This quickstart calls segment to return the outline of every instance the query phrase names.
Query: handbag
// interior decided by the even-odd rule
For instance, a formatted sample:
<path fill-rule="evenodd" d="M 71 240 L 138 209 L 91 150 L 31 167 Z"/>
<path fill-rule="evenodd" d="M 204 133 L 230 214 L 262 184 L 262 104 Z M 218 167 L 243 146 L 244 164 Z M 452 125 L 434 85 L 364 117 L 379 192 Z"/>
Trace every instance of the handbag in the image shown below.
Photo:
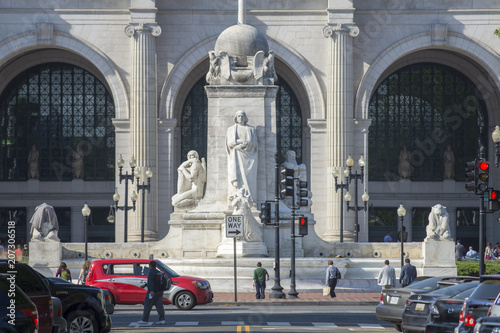
<path fill-rule="evenodd" d="M 330 288 L 329 286 L 325 286 L 324 288 L 323 286 L 323 296 L 330 296 Z"/>

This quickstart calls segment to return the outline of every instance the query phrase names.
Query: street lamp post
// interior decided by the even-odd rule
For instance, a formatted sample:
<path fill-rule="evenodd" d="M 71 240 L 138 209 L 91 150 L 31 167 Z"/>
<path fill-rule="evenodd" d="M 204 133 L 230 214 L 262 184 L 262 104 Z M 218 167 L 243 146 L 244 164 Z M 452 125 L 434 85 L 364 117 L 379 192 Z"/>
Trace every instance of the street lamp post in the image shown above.
<path fill-rule="evenodd" d="M 131 169 L 131 173 L 129 176 L 128 172 L 122 175 L 123 164 L 124 166 L 124 161 L 121 154 L 117 162 L 117 166 L 119 167 L 119 181 L 121 185 L 123 179 L 125 182 L 125 206 L 117 206 L 120 198 L 117 188 L 115 188 L 115 192 L 113 196 L 113 200 L 115 201 L 115 210 L 124 210 L 124 242 L 127 242 L 128 224 L 128 211 L 132 209 L 135 211 L 136 205 L 137 195 L 135 191 L 132 193 L 131 198 L 133 205 L 132 207 L 128 206 L 128 181 L 134 182 L 134 170 L 136 166 L 136 161 L 133 155 L 129 163 Z"/>
<path fill-rule="evenodd" d="M 135 176 L 137 180 L 137 190 L 138 194 L 141 190 L 143 191 L 142 196 L 142 204 L 141 225 L 141 243 L 145 242 L 144 241 L 145 218 L 144 213 L 145 215 L 145 193 L 146 189 L 150 193 L 150 189 L 151 179 L 153 174 L 150 168 L 149 170 L 149 167 L 145 173 L 145 175 L 147 179 L 147 186 L 143 181 L 142 185 L 139 185 L 139 183 L 141 175 L 139 168 L 137 168 L 135 172 Z"/>
<path fill-rule="evenodd" d="M 91 213 L 91 210 L 87 204 L 86 202 L 84 205 L 84 206 L 81 211 L 84 218 L 84 232 L 85 252 L 85 261 L 87 261 L 88 257 L 88 250 L 87 233 L 87 229 L 89 217 Z"/>
<path fill-rule="evenodd" d="M 400 219 L 401 223 L 401 234 L 400 238 L 401 244 L 401 267 L 404 266 L 404 242 L 403 225 L 404 217 L 406 213 L 406 209 L 404 208 L 402 202 L 397 210 L 397 213 Z"/>
<path fill-rule="evenodd" d="M 338 184 L 339 170 L 335 168 L 333 172 L 333 176 L 335 179 L 335 191 L 337 192 L 340 187 L 341 191 L 341 198 L 343 198 L 344 194 L 343 195 L 344 187 L 348 192 L 348 186 L 349 182 L 348 180 L 349 174 L 349 170 L 345 168 L 343 172 L 346 179 L 345 183 L 340 182 Z M 341 199 L 340 206 L 340 242 L 343 243 L 343 227 L 344 229 L 343 222 L 343 214 L 342 201 Z"/>
<path fill-rule="evenodd" d="M 359 238 L 359 233 L 358 212 L 361 210 L 367 211 L 367 203 L 369 199 L 369 195 L 366 191 L 366 189 L 361 198 L 364 203 L 364 206 L 358 206 L 358 180 L 360 180 L 363 184 L 365 161 L 362 154 L 358 162 L 360 167 L 360 171 L 359 175 L 358 172 L 352 173 L 352 169 L 354 162 L 350 154 L 347 160 L 346 159 L 346 164 L 348 168 L 348 173 L 349 175 L 346 179 L 346 183 L 349 184 L 354 180 L 355 182 L 355 205 L 350 207 L 350 201 L 352 197 L 348 191 L 347 192 L 344 197 L 347 205 L 347 210 L 355 210 L 355 242 L 358 242 Z"/>

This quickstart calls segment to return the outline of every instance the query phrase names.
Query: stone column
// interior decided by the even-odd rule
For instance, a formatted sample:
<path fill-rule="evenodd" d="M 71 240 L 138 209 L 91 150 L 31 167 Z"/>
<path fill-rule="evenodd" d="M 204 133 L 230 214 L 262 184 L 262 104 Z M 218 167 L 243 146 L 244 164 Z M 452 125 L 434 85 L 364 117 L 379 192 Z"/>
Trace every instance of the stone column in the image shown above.
<path fill-rule="evenodd" d="M 161 34 L 161 28 L 155 23 L 144 23 L 133 23 L 126 27 L 125 32 L 129 37 L 133 37 L 131 80 L 131 104 L 130 121 L 132 152 L 137 161 L 137 166 L 141 172 L 141 179 L 140 184 L 147 183 L 145 172 L 147 168 L 151 168 L 153 175 L 151 182 L 151 192 L 138 192 L 137 208 L 135 214 L 130 211 L 130 224 L 128 232 L 131 241 L 140 241 L 142 212 L 144 209 L 145 227 L 145 241 L 158 240 L 157 204 L 157 186 L 158 182 L 157 157 L 157 102 L 156 79 L 156 49 L 155 38 Z M 134 180 L 134 184 L 129 184 L 131 193 L 137 185 Z M 142 195 L 146 195 L 144 208 L 142 202 Z"/>
<path fill-rule="evenodd" d="M 327 180 L 328 184 L 327 201 L 327 220 L 329 225 L 324 237 L 326 241 L 339 241 L 340 225 L 340 208 L 345 209 L 340 193 L 335 191 L 335 181 L 332 173 L 334 168 L 345 167 L 345 161 L 352 148 L 353 98 L 352 39 L 351 37 L 356 37 L 359 33 L 358 27 L 354 25 L 339 24 L 335 26 L 329 25 L 323 29 L 324 37 L 331 38 L 330 55 L 330 62 L 328 78 L 327 118 L 327 140 L 326 144 L 327 152 Z M 344 241 L 352 239 L 353 226 L 349 226 L 349 233 L 344 231 Z M 347 223 L 345 223 L 347 214 L 344 214 L 344 230 L 346 229 Z M 344 180 L 341 175 L 339 181 Z"/>

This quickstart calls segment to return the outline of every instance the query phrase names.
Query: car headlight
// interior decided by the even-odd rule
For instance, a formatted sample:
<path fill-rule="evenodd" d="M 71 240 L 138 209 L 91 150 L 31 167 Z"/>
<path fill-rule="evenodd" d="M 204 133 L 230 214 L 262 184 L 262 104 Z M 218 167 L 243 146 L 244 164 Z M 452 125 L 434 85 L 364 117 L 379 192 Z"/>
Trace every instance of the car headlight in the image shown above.
<path fill-rule="evenodd" d="M 192 283 L 196 285 L 196 286 L 202 290 L 206 290 L 209 289 L 210 286 L 208 282 L 202 281 L 192 281 Z"/>

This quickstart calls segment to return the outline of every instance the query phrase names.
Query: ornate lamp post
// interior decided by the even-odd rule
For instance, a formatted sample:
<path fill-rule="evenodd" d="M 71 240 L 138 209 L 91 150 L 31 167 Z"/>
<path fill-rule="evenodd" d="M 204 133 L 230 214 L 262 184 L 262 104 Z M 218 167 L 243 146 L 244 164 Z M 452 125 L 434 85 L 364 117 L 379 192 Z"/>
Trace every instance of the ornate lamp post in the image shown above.
<path fill-rule="evenodd" d="M 492 133 L 492 138 L 495 144 L 496 149 L 495 154 L 495 163 L 496 167 L 499 167 L 500 163 L 500 126 L 496 126 L 494 131 Z"/>
<path fill-rule="evenodd" d="M 401 268 L 404 264 L 404 242 L 403 225 L 404 217 L 406 213 L 406 209 L 404 208 L 402 202 L 397 210 L 397 213 L 400 219 L 401 223 L 401 238 L 400 236 L 401 244 Z"/>
<path fill-rule="evenodd" d="M 145 175 L 147 179 L 147 186 L 143 181 L 142 185 L 138 185 L 141 177 L 141 173 L 139 169 L 140 168 L 137 168 L 134 174 L 137 180 L 137 190 L 138 194 L 141 190 L 143 191 L 142 196 L 142 204 L 141 225 L 141 243 L 145 242 L 144 241 L 144 233 L 145 225 L 144 227 L 145 219 L 145 215 L 144 217 L 145 211 L 145 191 L 147 190 L 149 194 L 150 190 L 151 179 L 153 175 L 153 174 L 150 168 L 149 167 L 145 173 Z"/>
<path fill-rule="evenodd" d="M 128 206 L 128 181 L 134 182 L 134 170 L 136 166 L 136 161 L 133 155 L 129 163 L 131 170 L 130 176 L 127 171 L 123 176 L 122 172 L 124 161 L 121 154 L 117 162 L 117 166 L 119 167 L 119 180 L 121 185 L 123 179 L 126 181 L 125 186 L 125 206 L 118 206 L 119 199 L 121 198 L 116 187 L 114 196 L 113 194 L 113 199 L 115 202 L 115 210 L 124 210 L 124 242 L 127 242 L 128 222 L 128 211 L 132 209 L 135 211 L 136 205 L 137 195 L 135 191 L 132 193 L 131 198 L 133 205 L 132 207 Z"/>
<path fill-rule="evenodd" d="M 81 211 L 84 218 L 84 233 L 85 251 L 84 249 L 85 255 L 85 261 L 87 261 L 88 257 L 88 250 L 87 233 L 87 229 L 89 217 L 91 213 L 91 210 L 87 204 L 86 202 L 84 205 L 84 206 Z"/>
<path fill-rule="evenodd" d="M 358 242 L 359 234 L 358 211 L 362 210 L 367 211 L 367 203 L 369 199 L 369 196 L 366 190 L 362 196 L 362 201 L 364 202 L 364 206 L 358 206 L 358 180 L 360 180 L 363 184 L 365 161 L 362 154 L 358 162 L 360 167 L 360 171 L 359 175 L 358 172 L 352 173 L 352 169 L 354 162 L 351 156 L 349 155 L 347 161 L 346 159 L 346 164 L 348 168 L 348 175 L 349 175 L 346 179 L 346 183 L 349 184 L 354 180 L 355 182 L 355 201 L 354 206 L 350 206 L 350 201 L 352 197 L 348 191 L 347 192 L 344 197 L 347 205 L 347 210 L 355 210 L 355 242 Z"/>
<path fill-rule="evenodd" d="M 339 170 L 335 168 L 333 171 L 333 176 L 335 179 L 335 191 L 337 192 L 340 187 L 341 191 L 341 197 L 345 197 L 344 196 L 343 192 L 345 187 L 348 192 L 348 186 L 349 180 L 348 181 L 349 174 L 349 170 L 345 168 L 343 172 L 346 179 L 346 183 L 339 182 L 338 184 Z M 342 202 L 340 202 L 340 242 L 343 243 L 343 228 L 344 230 L 343 221 L 343 213 Z"/>

